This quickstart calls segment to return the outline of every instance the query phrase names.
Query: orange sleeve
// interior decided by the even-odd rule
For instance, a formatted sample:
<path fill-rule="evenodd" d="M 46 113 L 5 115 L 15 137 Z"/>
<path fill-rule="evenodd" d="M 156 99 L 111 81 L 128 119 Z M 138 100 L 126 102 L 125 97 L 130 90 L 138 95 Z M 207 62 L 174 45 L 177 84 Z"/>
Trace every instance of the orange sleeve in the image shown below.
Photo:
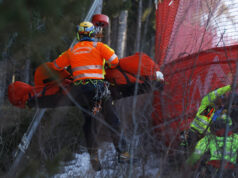
<path fill-rule="evenodd" d="M 100 51 L 103 57 L 109 65 L 110 68 L 114 68 L 119 64 L 119 60 L 113 49 L 112 49 L 108 46 L 106 44 L 100 43 Z"/>
<path fill-rule="evenodd" d="M 66 51 L 62 53 L 58 58 L 53 61 L 53 68 L 56 70 L 63 70 L 65 66 L 66 67 L 70 65 L 70 63 L 68 51 Z"/>

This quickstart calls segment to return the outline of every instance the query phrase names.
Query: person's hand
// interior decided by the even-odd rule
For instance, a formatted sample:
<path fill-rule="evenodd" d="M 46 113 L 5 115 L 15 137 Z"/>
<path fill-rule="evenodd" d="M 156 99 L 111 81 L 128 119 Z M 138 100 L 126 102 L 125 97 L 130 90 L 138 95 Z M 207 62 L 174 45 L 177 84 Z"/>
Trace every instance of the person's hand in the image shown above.
<path fill-rule="evenodd" d="M 188 142 L 188 131 L 184 130 L 186 131 L 181 132 L 180 135 L 180 146 L 186 148 L 187 147 L 189 143 Z"/>

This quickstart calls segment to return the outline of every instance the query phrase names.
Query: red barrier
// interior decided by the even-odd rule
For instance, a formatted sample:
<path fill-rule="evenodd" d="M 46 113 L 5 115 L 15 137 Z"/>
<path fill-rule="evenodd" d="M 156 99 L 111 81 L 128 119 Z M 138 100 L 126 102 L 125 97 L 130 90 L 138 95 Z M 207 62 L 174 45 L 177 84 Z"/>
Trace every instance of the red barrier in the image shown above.
<path fill-rule="evenodd" d="M 180 130 L 179 132 L 187 128 L 194 117 L 200 104 L 201 98 L 211 91 L 215 89 L 231 83 L 235 73 L 236 73 L 236 62 L 238 62 L 238 45 L 235 46 L 231 46 L 220 48 L 215 48 L 178 59 L 165 65 L 163 69 L 161 69 L 165 77 L 165 82 L 164 91 L 161 93 L 155 93 L 154 102 L 155 111 L 153 114 L 153 118 L 155 123 L 159 129 L 164 131 L 171 127 L 173 131 Z"/>

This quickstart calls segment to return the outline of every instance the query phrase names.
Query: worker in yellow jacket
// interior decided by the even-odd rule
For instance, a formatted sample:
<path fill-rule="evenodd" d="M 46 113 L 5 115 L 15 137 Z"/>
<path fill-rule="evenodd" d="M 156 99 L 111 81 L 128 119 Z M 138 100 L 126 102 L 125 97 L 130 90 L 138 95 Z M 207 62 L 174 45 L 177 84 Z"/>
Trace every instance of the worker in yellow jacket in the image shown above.
<path fill-rule="evenodd" d="M 213 121 L 214 120 L 220 115 L 224 108 L 224 107 L 227 103 L 229 94 L 231 90 L 231 86 L 227 84 L 227 86 L 222 87 L 215 90 L 209 93 L 205 96 L 203 97 L 199 108 L 194 119 L 190 125 L 190 129 L 189 130 L 186 134 L 186 140 L 182 140 L 182 145 L 190 146 L 193 147 L 196 142 L 201 138 L 208 133 L 210 133 L 210 126 Z"/>
<path fill-rule="evenodd" d="M 202 177 L 216 177 L 220 174 L 223 177 L 236 177 L 235 174 L 236 174 L 235 170 L 237 166 L 238 141 L 238 134 L 233 132 L 232 123 L 230 116 L 226 113 L 222 113 L 221 115 L 216 118 L 216 120 L 211 123 L 210 128 L 210 133 L 205 136 L 196 143 L 195 149 L 193 153 L 189 157 L 186 162 L 189 166 L 193 166 L 200 162 L 197 166 L 201 169 L 206 171 L 201 171 Z M 218 172 L 222 170 L 221 169 L 222 162 L 224 163 L 223 172 Z M 203 156 L 208 152 L 209 156 Z M 205 162 L 202 165 L 201 162 Z"/>

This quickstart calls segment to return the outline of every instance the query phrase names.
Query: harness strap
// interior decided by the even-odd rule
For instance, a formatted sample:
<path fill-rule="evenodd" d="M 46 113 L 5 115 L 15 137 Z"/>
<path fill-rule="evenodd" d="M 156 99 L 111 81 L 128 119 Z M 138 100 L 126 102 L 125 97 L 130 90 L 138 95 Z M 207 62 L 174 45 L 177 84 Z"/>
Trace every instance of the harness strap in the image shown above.
<path fill-rule="evenodd" d="M 211 108 L 211 109 L 207 115 L 208 118 L 210 118 L 214 110 L 214 108 Z"/>
<path fill-rule="evenodd" d="M 215 112 L 213 116 L 212 121 L 216 121 L 217 119 L 220 115 L 223 110 L 223 109 L 223 108 L 216 111 Z"/>
<path fill-rule="evenodd" d="M 95 85 L 99 82 L 104 82 L 104 80 L 98 79 L 85 79 L 83 80 L 78 80 L 73 83 L 75 86 L 82 85 L 86 85 L 90 83 L 94 84 Z"/>
<path fill-rule="evenodd" d="M 117 69 L 122 73 L 126 80 L 128 84 L 132 84 L 131 83 L 128 77 L 125 73 L 121 68 L 122 67 L 118 66 Z"/>

